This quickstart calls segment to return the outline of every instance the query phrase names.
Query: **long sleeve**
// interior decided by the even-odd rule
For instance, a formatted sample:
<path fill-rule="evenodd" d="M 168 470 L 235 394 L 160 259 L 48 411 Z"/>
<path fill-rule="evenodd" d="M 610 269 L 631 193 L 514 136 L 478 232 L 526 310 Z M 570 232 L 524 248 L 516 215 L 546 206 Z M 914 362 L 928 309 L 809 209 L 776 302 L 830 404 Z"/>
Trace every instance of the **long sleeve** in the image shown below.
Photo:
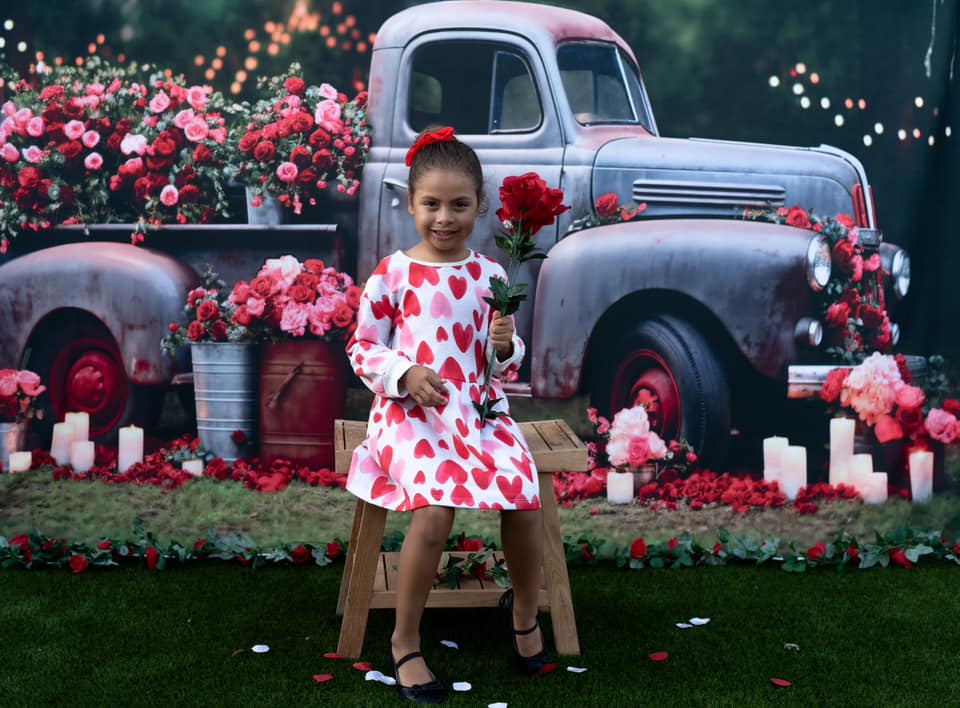
<path fill-rule="evenodd" d="M 512 339 L 513 347 L 513 353 L 507 360 L 501 361 L 497 358 L 495 351 L 493 354 L 492 376 L 507 381 L 511 381 L 516 380 L 525 352 L 525 345 L 522 339 L 515 332 Z"/>
<path fill-rule="evenodd" d="M 385 277 L 387 270 L 384 261 L 372 274 L 365 285 L 357 311 L 357 327 L 347 346 L 347 353 L 354 372 L 372 392 L 378 395 L 396 398 L 406 394 L 400 391 L 399 379 L 415 363 L 393 348 L 393 324 L 399 303 L 397 293 L 390 288 Z"/>

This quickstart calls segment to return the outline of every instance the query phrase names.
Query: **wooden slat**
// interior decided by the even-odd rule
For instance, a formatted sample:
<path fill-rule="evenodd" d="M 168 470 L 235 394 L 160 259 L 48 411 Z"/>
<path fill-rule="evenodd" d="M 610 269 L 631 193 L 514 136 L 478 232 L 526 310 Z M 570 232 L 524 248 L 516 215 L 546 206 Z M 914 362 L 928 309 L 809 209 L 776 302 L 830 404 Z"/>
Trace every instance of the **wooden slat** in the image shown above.
<path fill-rule="evenodd" d="M 528 448 L 535 458 L 539 455 L 550 451 L 549 446 L 532 423 L 525 422 L 519 424 L 522 433 Z"/>

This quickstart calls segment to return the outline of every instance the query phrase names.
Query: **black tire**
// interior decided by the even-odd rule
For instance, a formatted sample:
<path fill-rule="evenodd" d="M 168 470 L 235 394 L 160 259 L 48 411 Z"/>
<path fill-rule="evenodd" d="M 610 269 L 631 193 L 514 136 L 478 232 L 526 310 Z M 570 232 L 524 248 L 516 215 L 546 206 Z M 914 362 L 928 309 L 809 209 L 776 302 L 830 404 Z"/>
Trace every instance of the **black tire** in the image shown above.
<path fill-rule="evenodd" d="M 679 318 L 663 315 L 642 322 L 599 361 L 598 372 L 594 377 L 591 393 L 592 402 L 601 414 L 609 417 L 621 409 L 634 406 L 641 390 L 652 393 L 655 400 L 649 411 L 652 428 L 667 441 L 681 436 L 691 445 L 705 467 L 722 463 L 728 450 L 731 421 L 731 400 L 726 374 L 711 346 L 691 324 Z"/>

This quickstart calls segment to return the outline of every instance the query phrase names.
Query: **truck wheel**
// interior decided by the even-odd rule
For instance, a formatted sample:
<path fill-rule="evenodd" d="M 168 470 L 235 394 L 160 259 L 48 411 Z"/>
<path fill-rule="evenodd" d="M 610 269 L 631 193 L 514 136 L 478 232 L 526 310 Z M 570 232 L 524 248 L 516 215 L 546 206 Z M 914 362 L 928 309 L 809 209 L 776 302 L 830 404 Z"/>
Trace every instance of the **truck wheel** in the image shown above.
<path fill-rule="evenodd" d="M 725 373 L 710 346 L 694 327 L 682 320 L 669 316 L 659 316 L 640 324 L 622 340 L 601 365 L 600 375 L 593 386 L 592 402 L 601 414 L 611 416 L 621 409 L 633 406 L 649 396 L 648 414 L 652 429 L 667 441 L 683 437 L 691 444 L 703 463 L 717 463 L 723 460 L 728 445 L 731 419 L 730 396 Z"/>
<path fill-rule="evenodd" d="M 35 369 L 47 386 L 48 391 L 42 435 L 47 435 L 54 422 L 62 420 L 67 411 L 87 411 L 90 417 L 90 439 L 109 437 L 121 426 L 133 424 L 148 428 L 153 426 L 159 418 L 163 400 L 163 386 L 135 386 L 128 381 L 119 349 L 109 331 L 97 321 L 85 319 L 64 328 L 47 328 L 34 339 L 33 350 Z"/>

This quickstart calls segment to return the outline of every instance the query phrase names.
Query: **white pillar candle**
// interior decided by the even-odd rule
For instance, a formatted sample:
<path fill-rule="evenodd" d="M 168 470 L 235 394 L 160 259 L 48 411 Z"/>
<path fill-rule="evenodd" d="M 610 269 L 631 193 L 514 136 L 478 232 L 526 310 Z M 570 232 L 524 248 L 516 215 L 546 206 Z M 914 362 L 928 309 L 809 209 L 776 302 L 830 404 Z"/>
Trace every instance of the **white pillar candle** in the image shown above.
<path fill-rule="evenodd" d="M 802 446 L 788 446 L 783 449 L 780 460 L 780 486 L 789 500 L 796 498 L 800 488 L 805 486 L 807 482 L 807 463 L 806 448 Z"/>
<path fill-rule="evenodd" d="M 94 443 L 86 440 L 75 440 L 71 444 L 70 462 L 76 473 L 81 474 L 88 472 L 94 463 L 95 454 Z"/>
<path fill-rule="evenodd" d="M 607 498 L 610 503 L 623 504 L 632 503 L 634 496 L 634 479 L 632 473 L 618 472 L 611 470 L 607 475 Z"/>
<path fill-rule="evenodd" d="M 780 480 L 781 462 L 782 453 L 787 447 L 789 443 L 786 437 L 774 436 L 763 439 L 763 471 L 764 479 L 769 482 Z"/>
<path fill-rule="evenodd" d="M 867 453 L 857 454 L 852 455 L 850 463 L 850 472 L 849 476 L 850 482 L 862 495 L 862 486 L 861 479 L 873 473 L 873 459 L 871 454 Z"/>
<path fill-rule="evenodd" d="M 862 487 L 860 492 L 864 502 L 868 504 L 880 504 L 886 502 L 888 493 L 887 484 L 888 475 L 884 472 L 875 472 L 860 477 Z"/>
<path fill-rule="evenodd" d="M 51 456 L 54 457 L 58 465 L 64 465 L 69 463 L 70 459 L 70 447 L 73 440 L 74 431 L 73 427 L 70 423 L 62 422 L 54 424 L 51 448 Z"/>
<path fill-rule="evenodd" d="M 32 452 L 28 451 L 22 451 L 20 452 L 12 452 L 9 456 L 8 472 L 12 473 L 28 471 L 32 465 Z"/>
<path fill-rule="evenodd" d="M 196 477 L 201 477 L 204 469 L 204 462 L 200 459 L 190 459 L 192 460 L 187 460 L 182 463 L 182 469 L 187 472 Z"/>
<path fill-rule="evenodd" d="M 143 459 L 143 429 L 132 425 L 119 430 L 117 471 L 120 473 L 126 472 L 133 464 L 141 463 Z"/>
<path fill-rule="evenodd" d="M 933 468 L 934 459 L 932 451 L 918 450 L 910 453 L 909 458 L 909 470 L 912 498 L 914 502 L 928 502 L 932 496 Z"/>
<path fill-rule="evenodd" d="M 849 484 L 850 460 L 853 454 L 855 423 L 854 419 L 844 418 L 833 418 L 830 422 L 830 436 L 829 483 L 833 486 L 842 483 Z"/>
<path fill-rule="evenodd" d="M 67 412 L 64 421 L 72 425 L 74 430 L 74 441 L 85 441 L 89 440 L 89 414 L 86 412 Z"/>

